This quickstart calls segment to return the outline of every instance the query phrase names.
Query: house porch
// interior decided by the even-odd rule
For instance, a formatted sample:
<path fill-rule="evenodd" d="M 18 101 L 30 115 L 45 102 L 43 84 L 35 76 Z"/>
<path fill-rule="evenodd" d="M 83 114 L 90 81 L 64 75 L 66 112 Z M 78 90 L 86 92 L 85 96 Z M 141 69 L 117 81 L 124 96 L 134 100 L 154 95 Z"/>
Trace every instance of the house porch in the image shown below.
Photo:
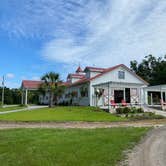
<path fill-rule="evenodd" d="M 92 95 L 92 101 L 94 106 L 98 106 L 102 108 L 106 108 L 110 110 L 111 106 L 111 100 L 115 102 L 116 104 L 120 105 L 122 100 L 126 101 L 127 104 L 138 105 L 140 105 L 142 102 L 143 91 L 142 84 L 129 83 L 117 82 L 106 82 L 108 83 L 96 84 L 98 85 L 93 85 L 94 91 Z"/>
<path fill-rule="evenodd" d="M 156 107 L 160 108 L 165 109 L 166 105 L 165 107 L 166 103 L 166 85 L 159 85 L 155 86 L 151 86 L 144 88 L 145 98 L 145 104 L 146 104 L 151 107 Z"/>

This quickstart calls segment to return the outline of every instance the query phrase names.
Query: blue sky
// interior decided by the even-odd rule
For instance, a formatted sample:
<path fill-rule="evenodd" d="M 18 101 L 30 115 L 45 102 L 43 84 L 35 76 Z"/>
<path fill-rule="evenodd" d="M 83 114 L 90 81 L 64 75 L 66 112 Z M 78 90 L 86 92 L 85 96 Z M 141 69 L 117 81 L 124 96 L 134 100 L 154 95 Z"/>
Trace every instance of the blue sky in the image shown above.
<path fill-rule="evenodd" d="M 39 79 L 41 75 L 49 71 L 54 71 L 60 73 L 63 80 L 69 72 L 73 72 L 80 62 L 82 67 L 87 65 L 103 67 L 107 67 L 122 63 L 129 65 L 130 60 L 134 60 L 135 59 L 139 61 L 145 56 L 149 54 L 160 56 L 166 54 L 166 0 L 89 0 L 16 0 L 1 0 L 0 11 L 0 76 L 5 75 L 6 77 L 6 85 L 10 87 L 19 87 L 22 79 Z"/>

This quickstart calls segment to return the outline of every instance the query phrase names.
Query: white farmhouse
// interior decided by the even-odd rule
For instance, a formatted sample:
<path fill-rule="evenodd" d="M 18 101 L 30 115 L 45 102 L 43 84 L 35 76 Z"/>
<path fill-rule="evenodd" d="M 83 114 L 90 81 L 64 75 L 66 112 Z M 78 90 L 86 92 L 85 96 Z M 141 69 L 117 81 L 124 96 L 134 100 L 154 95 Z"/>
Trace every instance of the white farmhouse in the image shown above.
<path fill-rule="evenodd" d="M 67 84 L 65 92 L 63 96 L 60 100 L 59 102 L 68 102 L 69 104 L 78 105 L 85 105 L 105 107 L 111 105 L 111 101 L 115 102 L 116 103 L 121 103 L 123 99 L 126 103 L 128 103 L 137 104 L 142 103 L 146 100 L 144 100 L 144 95 L 143 88 L 147 87 L 148 83 L 138 76 L 127 67 L 125 65 L 121 64 L 116 66 L 108 68 L 86 67 L 83 71 L 79 66 L 78 68 L 74 74 L 69 74 L 67 78 Z"/>
<path fill-rule="evenodd" d="M 83 70 L 79 66 L 76 71 L 76 72 L 72 74 L 68 74 L 66 82 L 62 83 L 66 86 L 65 91 L 61 98 L 58 99 L 59 104 L 73 105 L 94 106 L 98 106 L 102 108 L 108 108 L 114 104 L 118 105 L 124 102 L 129 105 L 133 105 L 142 104 L 153 106 L 154 105 L 161 105 L 165 104 L 166 100 L 166 85 L 148 86 L 148 83 L 137 75 L 126 66 L 122 64 L 120 64 L 109 68 L 87 67 Z M 40 81 L 34 81 L 24 80 L 22 83 L 23 96 L 22 97 L 22 103 L 28 104 L 28 90 L 36 90 L 42 82 Z M 40 104 L 48 104 L 49 100 L 49 95 L 47 94 L 45 95 L 40 95 L 39 100 Z"/>

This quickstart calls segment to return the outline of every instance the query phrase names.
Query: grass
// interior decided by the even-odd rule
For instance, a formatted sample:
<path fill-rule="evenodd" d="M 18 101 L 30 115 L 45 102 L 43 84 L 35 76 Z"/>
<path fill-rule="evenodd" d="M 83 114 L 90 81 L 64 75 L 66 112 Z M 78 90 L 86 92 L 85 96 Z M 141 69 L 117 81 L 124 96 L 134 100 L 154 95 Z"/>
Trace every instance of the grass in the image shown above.
<path fill-rule="evenodd" d="M 115 115 L 110 114 L 103 111 L 96 111 L 96 108 L 94 107 L 81 107 L 77 106 L 73 107 L 67 106 L 69 107 L 62 107 L 48 108 L 44 108 L 36 110 L 31 111 L 27 111 L 12 113 L 8 114 L 0 115 L 0 120 L 7 121 L 28 121 L 45 122 L 49 122 L 53 121 L 58 122 L 77 121 L 97 122 L 108 122 L 123 121 L 127 120 L 127 119 L 123 117 L 119 117 Z"/>
<path fill-rule="evenodd" d="M 9 107 L 3 107 L 5 108 L 1 107 L 0 108 L 0 112 L 7 111 L 16 110 L 26 108 L 22 106 L 11 106 Z"/>
<path fill-rule="evenodd" d="M 133 147 L 148 130 L 148 128 L 113 128 L 109 129 L 67 129 L 69 130 L 61 129 L 22 129 L 0 130 L 0 160 L 1 166 L 62 166 L 101 166 L 112 166 L 116 165 L 120 160 L 124 159 L 124 151 L 128 149 Z"/>

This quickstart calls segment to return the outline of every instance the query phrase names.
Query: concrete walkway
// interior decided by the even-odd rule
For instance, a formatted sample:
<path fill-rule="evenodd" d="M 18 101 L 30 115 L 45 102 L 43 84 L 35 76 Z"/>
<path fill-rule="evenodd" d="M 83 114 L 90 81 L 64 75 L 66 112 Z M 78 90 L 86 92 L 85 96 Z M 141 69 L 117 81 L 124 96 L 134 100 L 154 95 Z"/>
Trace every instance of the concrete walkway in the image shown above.
<path fill-rule="evenodd" d="M 18 112 L 31 110 L 43 108 L 47 108 L 49 106 L 40 106 L 34 105 L 36 106 L 29 106 L 25 108 L 21 109 L 13 110 L 0 112 L 0 116 L 2 114 L 7 114 L 15 112 Z"/>
<path fill-rule="evenodd" d="M 154 108 L 146 107 L 148 106 L 143 106 L 143 108 L 145 111 L 146 112 L 152 112 L 156 114 L 157 115 L 161 115 L 165 117 L 166 117 L 166 111 L 160 110 L 158 110 Z"/>

